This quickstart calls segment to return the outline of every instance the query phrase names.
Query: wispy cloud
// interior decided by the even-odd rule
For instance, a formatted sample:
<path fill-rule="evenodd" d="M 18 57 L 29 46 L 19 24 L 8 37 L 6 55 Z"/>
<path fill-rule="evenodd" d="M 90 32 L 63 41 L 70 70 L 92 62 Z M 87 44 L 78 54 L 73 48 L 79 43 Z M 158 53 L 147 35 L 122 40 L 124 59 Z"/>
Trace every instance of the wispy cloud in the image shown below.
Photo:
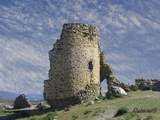
<path fill-rule="evenodd" d="M 148 1 L 143 0 L 141 1 L 134 0 L 129 2 L 128 1 L 106 0 L 98 1 L 100 0 L 65 0 L 57 1 L 59 0 L 33 1 L 20 1 L 16 0 L 6 4 L 0 3 L 0 79 L 0 90 L 8 90 L 20 92 L 30 92 L 34 91 L 38 92 L 43 90 L 43 80 L 48 78 L 48 72 L 49 66 L 48 55 L 47 53 L 56 39 L 59 38 L 62 26 L 65 22 L 81 22 L 95 25 L 100 29 L 101 35 L 101 45 L 107 56 L 107 62 L 111 64 L 116 75 L 120 79 L 131 83 L 136 77 L 143 76 L 150 78 L 153 77 L 160 77 L 159 73 L 160 69 L 159 70 L 160 65 L 158 61 L 160 57 L 159 55 L 160 49 L 159 41 L 160 25 L 160 10 L 159 6 L 160 2 L 156 0 Z M 36 91 L 37 88 L 40 91 Z"/>
<path fill-rule="evenodd" d="M 32 46 L 27 44 L 22 41 L 20 41 L 13 39 L 5 40 L 7 39 L 0 39 L 0 47 L 1 51 L 0 58 L 0 73 L 1 71 L 0 80 L 1 84 L 0 89 L 7 90 L 16 90 L 17 92 L 21 91 L 25 92 L 29 92 L 32 93 L 32 90 L 37 89 L 37 88 L 41 90 L 36 92 L 38 92 L 38 93 L 42 92 L 42 86 L 43 80 L 47 78 L 48 64 L 47 65 L 48 59 L 47 53 L 43 53 L 37 50 L 33 47 Z M 34 86 L 31 85 L 34 84 Z"/>

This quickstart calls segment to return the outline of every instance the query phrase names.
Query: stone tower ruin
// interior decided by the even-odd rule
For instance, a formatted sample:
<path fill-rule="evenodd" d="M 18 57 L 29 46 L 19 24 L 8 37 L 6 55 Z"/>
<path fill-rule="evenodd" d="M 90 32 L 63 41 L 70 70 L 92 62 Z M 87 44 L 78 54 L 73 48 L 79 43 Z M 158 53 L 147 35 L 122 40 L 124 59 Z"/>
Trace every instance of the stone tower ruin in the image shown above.
<path fill-rule="evenodd" d="M 100 46 L 99 44 L 100 40 L 99 33 L 96 28 L 96 27 L 89 25 L 77 23 L 72 23 L 68 24 L 64 24 L 60 38 L 56 42 L 53 47 L 53 49 L 49 51 L 50 68 L 49 73 L 49 80 L 45 80 L 44 83 L 44 97 L 47 102 L 53 107 L 55 108 L 59 108 L 89 100 L 93 99 L 100 94 Z"/>

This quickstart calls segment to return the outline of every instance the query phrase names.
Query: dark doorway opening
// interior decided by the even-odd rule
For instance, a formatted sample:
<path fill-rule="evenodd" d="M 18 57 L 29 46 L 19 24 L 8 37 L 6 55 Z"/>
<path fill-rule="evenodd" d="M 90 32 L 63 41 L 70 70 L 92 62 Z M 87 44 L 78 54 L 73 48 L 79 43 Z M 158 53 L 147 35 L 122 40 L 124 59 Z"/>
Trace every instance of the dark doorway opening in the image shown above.
<path fill-rule="evenodd" d="M 93 62 L 91 61 L 90 60 L 88 64 L 88 68 L 92 73 L 93 69 Z"/>

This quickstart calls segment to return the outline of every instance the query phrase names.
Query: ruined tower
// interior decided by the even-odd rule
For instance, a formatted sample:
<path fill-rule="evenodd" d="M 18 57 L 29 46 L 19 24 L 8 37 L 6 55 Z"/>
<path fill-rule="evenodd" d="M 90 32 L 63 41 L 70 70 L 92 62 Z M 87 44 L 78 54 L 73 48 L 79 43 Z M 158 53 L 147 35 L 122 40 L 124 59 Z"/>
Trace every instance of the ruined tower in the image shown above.
<path fill-rule="evenodd" d="M 53 49 L 49 51 L 50 68 L 49 73 L 49 80 L 45 80 L 44 83 L 44 97 L 47 101 L 52 107 L 59 108 L 89 100 L 93 99 L 100 94 L 100 52 L 99 43 L 100 39 L 99 37 L 99 33 L 95 27 L 90 25 L 83 24 L 77 23 L 71 23 L 69 24 L 64 24 L 60 38 L 56 42 L 53 47 Z"/>

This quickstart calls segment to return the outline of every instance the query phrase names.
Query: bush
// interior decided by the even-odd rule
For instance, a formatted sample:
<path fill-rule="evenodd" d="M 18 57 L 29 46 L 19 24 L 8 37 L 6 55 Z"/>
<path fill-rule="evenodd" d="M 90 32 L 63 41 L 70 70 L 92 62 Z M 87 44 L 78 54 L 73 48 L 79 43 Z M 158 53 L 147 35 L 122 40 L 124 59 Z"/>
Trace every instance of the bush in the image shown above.
<path fill-rule="evenodd" d="M 120 116 L 124 114 L 129 112 L 129 109 L 125 107 L 121 107 L 123 108 L 119 108 L 114 116 L 115 117 Z"/>
<path fill-rule="evenodd" d="M 46 120 L 53 120 L 57 115 L 57 113 L 55 112 L 52 112 L 48 113 L 45 119 Z"/>
<path fill-rule="evenodd" d="M 137 91 L 138 89 L 139 88 L 135 85 L 131 85 L 130 88 L 132 91 Z"/>
<path fill-rule="evenodd" d="M 134 120 L 132 119 L 137 120 L 142 120 L 142 119 L 139 115 L 138 113 L 130 112 L 125 115 L 127 116 L 124 116 L 124 120 Z"/>
<path fill-rule="evenodd" d="M 106 98 L 106 96 L 99 95 L 98 98 L 98 99 L 103 100 L 107 99 Z M 95 98 L 95 100 L 96 100 L 96 99 Z"/>
<path fill-rule="evenodd" d="M 120 98 L 122 96 L 116 96 L 107 92 L 106 95 L 106 99 L 112 100 L 116 98 Z"/>
<path fill-rule="evenodd" d="M 148 90 L 152 90 L 152 89 L 151 85 L 146 84 L 142 84 L 142 82 L 138 87 L 139 89 L 144 91 Z"/>
<path fill-rule="evenodd" d="M 74 120 L 78 119 L 78 116 L 74 115 L 72 116 L 72 120 Z"/>
<path fill-rule="evenodd" d="M 153 120 L 153 117 L 151 116 L 147 116 L 147 117 L 142 120 Z"/>
<path fill-rule="evenodd" d="M 91 113 L 93 111 L 89 110 L 86 110 L 84 113 L 85 115 Z"/>

